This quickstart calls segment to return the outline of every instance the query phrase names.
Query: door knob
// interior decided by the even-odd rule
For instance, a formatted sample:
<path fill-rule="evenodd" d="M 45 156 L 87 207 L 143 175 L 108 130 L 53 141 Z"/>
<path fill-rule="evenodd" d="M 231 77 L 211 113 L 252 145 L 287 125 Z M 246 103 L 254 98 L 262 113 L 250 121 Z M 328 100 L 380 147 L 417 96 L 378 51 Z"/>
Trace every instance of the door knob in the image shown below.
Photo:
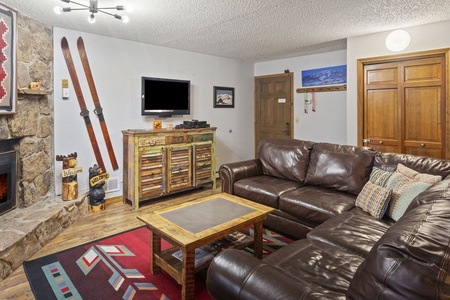
<path fill-rule="evenodd" d="M 420 147 L 425 147 L 425 145 L 426 144 L 422 143 L 421 142 Z"/>

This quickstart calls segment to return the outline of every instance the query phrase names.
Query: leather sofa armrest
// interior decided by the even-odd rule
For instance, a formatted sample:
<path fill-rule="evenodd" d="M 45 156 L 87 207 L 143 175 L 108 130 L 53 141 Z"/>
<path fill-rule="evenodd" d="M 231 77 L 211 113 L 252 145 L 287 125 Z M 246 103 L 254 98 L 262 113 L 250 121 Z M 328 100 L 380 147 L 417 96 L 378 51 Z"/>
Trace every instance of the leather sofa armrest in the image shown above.
<path fill-rule="evenodd" d="M 298 281 L 286 275 L 279 270 L 241 251 L 233 249 L 223 250 L 212 262 L 208 270 L 206 282 L 209 294 L 216 300 L 242 299 L 282 299 L 286 300 L 291 299 L 303 299 L 303 296 L 308 294 L 312 291 L 308 284 L 302 284 Z"/>
<path fill-rule="evenodd" d="M 222 181 L 222 191 L 230 194 L 234 194 L 234 183 L 239 180 L 250 177 L 261 175 L 263 174 L 263 169 L 261 161 L 257 159 L 250 160 L 239 162 L 230 163 L 221 165 L 219 169 L 219 175 Z"/>

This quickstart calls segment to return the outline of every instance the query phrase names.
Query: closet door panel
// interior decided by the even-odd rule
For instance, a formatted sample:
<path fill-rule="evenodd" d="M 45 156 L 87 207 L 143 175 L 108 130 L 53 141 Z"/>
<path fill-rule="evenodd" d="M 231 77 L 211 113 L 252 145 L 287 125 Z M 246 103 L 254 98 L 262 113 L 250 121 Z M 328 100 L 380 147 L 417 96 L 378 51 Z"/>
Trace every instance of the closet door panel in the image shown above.
<path fill-rule="evenodd" d="M 365 146 L 369 146 L 380 152 L 401 152 L 401 143 L 400 102 L 401 96 L 398 89 L 399 67 L 399 63 L 384 63 L 386 64 L 367 65 L 364 69 L 365 78 L 364 93 L 364 135 L 363 142 Z"/>
<path fill-rule="evenodd" d="M 399 135 L 400 137 L 399 118 L 398 93 L 397 89 L 381 89 L 379 90 L 368 90 L 366 98 L 367 99 L 365 107 L 367 108 L 365 123 L 366 133 L 365 131 L 366 146 L 370 146 L 378 151 L 385 152 L 400 152 L 400 146 Z"/>
<path fill-rule="evenodd" d="M 444 72 L 444 60 L 440 57 L 434 58 L 422 59 L 407 61 L 403 62 L 403 68 L 404 80 L 403 84 L 404 94 L 404 137 L 405 153 L 417 155 L 425 155 L 440 158 L 445 157 L 444 150 L 445 114 L 445 93 Z"/>

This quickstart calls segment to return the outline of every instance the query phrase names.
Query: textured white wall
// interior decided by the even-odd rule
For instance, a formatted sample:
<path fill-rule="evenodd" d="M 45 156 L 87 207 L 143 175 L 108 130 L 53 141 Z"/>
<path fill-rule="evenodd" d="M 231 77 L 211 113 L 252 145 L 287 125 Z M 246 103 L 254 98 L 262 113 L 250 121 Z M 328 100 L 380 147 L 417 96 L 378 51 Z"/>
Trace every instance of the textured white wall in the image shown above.
<path fill-rule="evenodd" d="M 58 28 L 54 28 L 54 76 L 55 154 L 66 155 L 73 152 L 78 152 L 78 166 L 83 166 L 84 172 L 78 175 L 79 188 L 80 192 L 88 189 L 88 168 L 96 162 L 80 111 L 78 103 L 62 53 L 60 43 L 64 35 L 68 40 L 85 99 L 106 167 L 111 177 L 122 178 L 122 129 L 151 128 L 153 120 L 158 118 L 141 116 L 140 106 L 141 76 L 191 80 L 191 115 L 162 119 L 165 122 L 173 122 L 175 126 L 185 120 L 196 119 L 208 121 L 213 127 L 217 127 L 217 150 L 218 164 L 252 158 L 254 137 L 253 128 L 253 64 L 211 56 L 101 36 Z M 103 109 L 108 128 L 120 168 L 116 172 L 112 169 L 97 117 L 93 114 L 94 107 L 76 47 L 76 41 L 79 36 L 83 38 L 97 90 Z M 235 109 L 213 108 L 213 86 L 226 86 L 235 88 Z M 61 162 L 55 162 L 55 190 L 58 195 L 61 191 Z M 69 79 L 70 95 L 69 100 L 62 100 L 61 79 Z M 123 194 L 121 190 L 106 196 L 110 197 Z"/>
<path fill-rule="evenodd" d="M 295 92 L 296 89 L 302 87 L 301 80 L 301 71 L 306 70 L 333 66 L 346 65 L 346 50 L 332 52 L 272 61 L 255 63 L 255 76 L 259 76 L 282 73 L 287 68 L 294 74 L 294 122 L 297 117 L 300 123 L 294 123 L 294 136 L 297 139 L 345 144 L 347 131 L 346 104 L 346 91 L 334 92 L 315 93 L 318 104 L 316 108 L 316 112 L 311 112 L 311 105 L 308 109 L 308 114 L 304 114 L 304 94 L 299 94 Z"/>
<path fill-rule="evenodd" d="M 385 46 L 385 40 L 387 35 L 392 31 L 349 38 L 347 40 L 347 80 L 348 84 L 347 97 L 347 140 L 349 144 L 356 145 L 357 141 L 357 59 L 398 54 L 401 53 L 408 53 L 436 49 L 446 48 L 450 47 L 450 36 L 448 33 L 450 26 L 450 21 L 445 21 L 426 25 L 404 28 L 402 28 L 411 34 L 411 43 L 405 50 L 395 53 L 389 51 Z"/>

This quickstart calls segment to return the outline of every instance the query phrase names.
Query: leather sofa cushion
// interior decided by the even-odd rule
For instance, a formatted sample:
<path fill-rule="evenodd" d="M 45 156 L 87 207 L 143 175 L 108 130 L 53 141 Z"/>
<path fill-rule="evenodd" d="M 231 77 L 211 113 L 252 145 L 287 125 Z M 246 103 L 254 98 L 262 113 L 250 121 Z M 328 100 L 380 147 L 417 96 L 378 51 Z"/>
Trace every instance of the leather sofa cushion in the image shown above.
<path fill-rule="evenodd" d="M 450 250 L 449 243 L 450 221 L 450 194 L 446 191 L 441 193 L 441 197 L 410 210 L 379 239 L 356 272 L 347 294 L 350 299 L 362 299 L 369 295 L 374 299 L 444 299 L 450 295 Z"/>
<path fill-rule="evenodd" d="M 369 179 L 370 174 L 372 170 L 373 163 L 376 152 L 370 148 L 323 143 L 315 144 L 311 152 L 310 161 L 306 177 L 305 184 L 334 189 L 340 191 L 351 193 L 355 195 L 359 194 L 365 184 Z"/>
<path fill-rule="evenodd" d="M 307 234 L 308 239 L 312 239 L 343 249 L 348 252 L 353 253 L 362 257 L 367 256 L 372 247 L 380 238 L 394 223 L 391 219 L 376 219 L 371 216 L 359 208 L 352 209 L 354 210 L 344 212 L 320 225 Z"/>
<path fill-rule="evenodd" d="M 234 185 L 234 194 L 241 197 L 266 205 L 277 209 L 279 205 L 279 196 L 286 192 L 303 186 L 302 183 L 274 177 L 270 176 L 263 175 L 251 177 L 237 181 Z"/>
<path fill-rule="evenodd" d="M 295 139 L 285 140 L 277 139 L 275 140 L 262 140 L 258 147 L 257 153 L 258 153 L 257 157 L 261 160 L 263 167 L 263 174 L 271 176 L 295 181 L 304 182 L 306 177 L 307 168 L 308 168 L 310 152 L 314 144 L 313 142 L 297 140 Z"/>
<path fill-rule="evenodd" d="M 267 299 L 280 299 L 287 300 L 310 299 L 325 300 L 323 299 L 345 300 L 345 294 L 331 291 L 323 288 L 287 275 L 284 271 L 236 249 L 226 249 L 218 254 L 214 259 L 208 269 L 208 273 L 206 281 L 209 293 L 214 299 L 219 300 L 239 299 L 244 300 Z"/>
<path fill-rule="evenodd" d="M 275 210 L 268 214 L 266 219 L 264 221 L 264 226 L 275 229 L 277 232 L 281 232 L 285 236 L 290 237 L 294 240 L 306 238 L 307 233 L 311 231 L 313 227 L 317 226 L 316 224 L 310 225 L 303 218 L 302 220 L 295 218 L 291 215 L 281 211 L 279 209 L 275 209 Z"/>
<path fill-rule="evenodd" d="M 299 280 L 299 284 L 306 282 L 314 286 L 319 286 L 326 290 L 341 294 L 345 294 L 356 270 L 363 260 L 363 258 L 327 244 L 308 239 L 303 239 L 294 242 L 280 249 L 263 259 L 263 261 L 282 270 L 288 275 Z"/>
<path fill-rule="evenodd" d="M 436 199 L 446 197 L 450 194 L 450 176 L 448 176 L 441 181 L 433 185 L 428 189 L 424 192 L 418 195 L 411 203 L 408 207 L 405 212 L 406 213 L 409 211 L 422 204 L 433 202 Z"/>
<path fill-rule="evenodd" d="M 394 172 L 396 169 L 399 163 L 420 173 L 425 173 L 435 175 L 439 175 L 443 177 L 443 178 L 450 174 L 450 160 L 446 160 L 428 157 L 423 157 L 405 154 L 393 153 L 383 153 L 377 152 L 375 157 L 374 166 L 387 171 Z"/>
<path fill-rule="evenodd" d="M 313 186 L 305 186 L 282 194 L 279 201 L 280 210 L 288 213 L 299 219 L 308 220 L 309 223 L 318 225 L 335 216 L 345 211 L 351 210 L 355 205 L 356 196 L 346 193 Z"/>

